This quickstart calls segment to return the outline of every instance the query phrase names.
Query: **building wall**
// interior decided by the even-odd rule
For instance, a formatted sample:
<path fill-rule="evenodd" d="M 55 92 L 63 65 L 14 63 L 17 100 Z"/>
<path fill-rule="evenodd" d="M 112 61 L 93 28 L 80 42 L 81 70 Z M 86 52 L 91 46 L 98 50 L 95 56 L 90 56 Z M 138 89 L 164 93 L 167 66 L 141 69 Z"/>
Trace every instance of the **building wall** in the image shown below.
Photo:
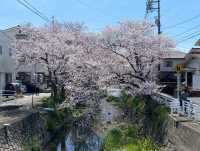
<path fill-rule="evenodd" d="M 14 62 L 9 52 L 10 50 L 7 45 L 7 42 L 11 40 L 10 38 L 1 31 L 0 32 L 0 45 L 2 48 L 2 54 L 0 54 L 0 89 L 4 89 L 5 85 L 5 74 L 11 74 L 12 76 L 11 82 L 14 82 L 13 76 L 14 78 L 16 75 L 16 71 L 14 69 Z"/>
<path fill-rule="evenodd" d="M 191 68 L 195 68 L 196 70 L 200 70 L 200 63 L 198 59 L 192 59 L 186 66 L 186 67 Z"/>
<path fill-rule="evenodd" d="M 180 64 L 184 59 L 165 59 L 164 61 L 160 63 L 160 71 L 175 71 L 173 69 L 176 64 Z M 172 61 L 173 63 L 172 67 L 165 67 L 164 64 L 165 61 Z"/>

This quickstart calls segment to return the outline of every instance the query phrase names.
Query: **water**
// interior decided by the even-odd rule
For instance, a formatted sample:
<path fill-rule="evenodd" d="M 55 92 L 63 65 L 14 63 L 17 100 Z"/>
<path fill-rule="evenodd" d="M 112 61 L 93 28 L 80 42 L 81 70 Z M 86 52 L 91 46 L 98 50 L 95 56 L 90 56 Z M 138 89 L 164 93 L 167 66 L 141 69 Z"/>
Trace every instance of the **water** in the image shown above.
<path fill-rule="evenodd" d="M 102 141 L 104 137 L 102 133 L 103 126 L 102 128 L 102 122 L 106 122 L 110 121 L 111 122 L 117 120 L 115 119 L 120 119 L 120 115 L 122 115 L 121 111 L 114 107 L 112 103 L 108 103 L 105 98 L 101 100 L 100 101 L 100 107 L 99 105 L 100 110 L 99 114 L 95 117 L 94 125 L 93 129 L 96 129 L 93 131 L 88 128 L 73 126 L 66 125 L 63 129 L 61 129 L 59 134 L 42 150 L 47 151 L 98 151 L 100 147 Z M 121 93 L 120 92 L 113 91 L 108 93 L 110 94 L 108 95 L 113 95 L 117 96 Z M 98 134 L 94 133 L 98 131 Z"/>
<path fill-rule="evenodd" d="M 98 151 L 100 147 L 100 145 L 103 139 L 103 137 L 102 135 L 98 135 L 91 130 L 91 129 L 83 127 L 71 126 L 66 125 L 61 131 L 58 135 L 57 134 L 53 140 L 49 143 L 47 145 L 43 150 L 46 151 Z"/>
<path fill-rule="evenodd" d="M 109 95 L 118 96 L 116 97 L 120 96 L 120 91 L 112 91 L 108 92 L 108 96 Z"/>

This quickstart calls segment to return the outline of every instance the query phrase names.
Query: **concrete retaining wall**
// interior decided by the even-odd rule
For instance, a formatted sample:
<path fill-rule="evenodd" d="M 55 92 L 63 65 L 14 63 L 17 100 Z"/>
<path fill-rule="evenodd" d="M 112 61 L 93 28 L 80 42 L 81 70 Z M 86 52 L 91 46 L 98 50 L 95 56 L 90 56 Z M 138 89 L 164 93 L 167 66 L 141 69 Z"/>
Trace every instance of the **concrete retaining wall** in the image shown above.
<path fill-rule="evenodd" d="M 193 121 L 182 117 L 174 117 L 168 116 L 163 125 L 162 134 L 162 142 L 165 149 L 167 151 L 171 150 L 172 151 L 200 151 L 200 127 L 199 123 Z"/>
<path fill-rule="evenodd" d="M 23 147 L 25 145 L 28 143 L 28 138 L 29 138 L 33 139 L 36 143 L 42 145 L 40 146 L 44 146 L 48 141 L 50 141 L 53 135 L 48 131 L 45 128 L 41 116 L 44 118 L 48 117 L 48 113 L 44 113 L 40 115 L 38 113 L 35 113 L 28 115 L 17 121 L 14 121 L 10 123 L 10 126 L 8 126 L 0 125 L 0 151 L 20 151 Z"/>

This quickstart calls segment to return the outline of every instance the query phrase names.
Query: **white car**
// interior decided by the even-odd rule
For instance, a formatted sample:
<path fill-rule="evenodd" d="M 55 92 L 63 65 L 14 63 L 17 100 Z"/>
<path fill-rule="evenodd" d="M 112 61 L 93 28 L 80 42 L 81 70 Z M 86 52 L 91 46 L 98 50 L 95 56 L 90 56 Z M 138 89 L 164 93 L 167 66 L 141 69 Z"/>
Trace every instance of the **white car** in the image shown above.
<path fill-rule="evenodd" d="M 26 85 L 23 85 L 20 80 L 16 80 L 17 83 L 19 83 L 20 89 L 20 90 L 22 93 L 26 93 L 27 91 Z"/>

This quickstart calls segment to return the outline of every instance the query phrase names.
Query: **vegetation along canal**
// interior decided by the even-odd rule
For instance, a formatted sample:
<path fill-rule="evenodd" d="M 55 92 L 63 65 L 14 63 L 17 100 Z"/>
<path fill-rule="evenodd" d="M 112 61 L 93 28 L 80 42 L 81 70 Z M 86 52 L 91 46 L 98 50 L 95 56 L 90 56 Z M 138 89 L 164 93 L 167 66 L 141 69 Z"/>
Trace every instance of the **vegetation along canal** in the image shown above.
<path fill-rule="evenodd" d="M 158 142 L 151 137 L 151 133 L 145 134 L 145 132 L 137 122 L 137 121 L 142 119 L 144 111 L 152 110 L 155 106 L 157 111 L 161 106 L 156 105 L 146 106 L 144 100 L 140 98 L 134 98 L 130 95 L 126 93 L 122 93 L 119 97 L 111 95 L 107 97 L 102 98 L 97 102 L 99 102 L 98 106 L 95 110 L 89 112 L 93 112 L 92 117 L 89 113 L 87 117 L 82 117 L 77 120 L 76 119 L 74 124 L 69 124 L 64 126 L 52 140 L 42 149 L 45 151 L 115 151 L 119 150 L 128 151 L 133 151 L 142 150 L 149 151 L 147 150 L 161 151 L 162 149 Z M 147 125 L 151 126 L 156 127 L 159 132 L 161 126 L 157 123 L 147 122 Z M 158 117 L 159 124 L 162 118 L 163 122 L 165 115 Z M 87 108 L 83 110 L 78 112 L 84 113 Z M 155 133 L 152 130 L 148 129 L 147 131 Z M 152 119 L 156 118 L 153 115 L 151 118 Z M 87 122 L 90 122 L 89 127 L 87 123 Z M 166 114 L 168 114 L 168 108 Z M 136 117 L 136 120 L 133 119 Z M 156 126 L 152 126 L 155 124 Z"/>

